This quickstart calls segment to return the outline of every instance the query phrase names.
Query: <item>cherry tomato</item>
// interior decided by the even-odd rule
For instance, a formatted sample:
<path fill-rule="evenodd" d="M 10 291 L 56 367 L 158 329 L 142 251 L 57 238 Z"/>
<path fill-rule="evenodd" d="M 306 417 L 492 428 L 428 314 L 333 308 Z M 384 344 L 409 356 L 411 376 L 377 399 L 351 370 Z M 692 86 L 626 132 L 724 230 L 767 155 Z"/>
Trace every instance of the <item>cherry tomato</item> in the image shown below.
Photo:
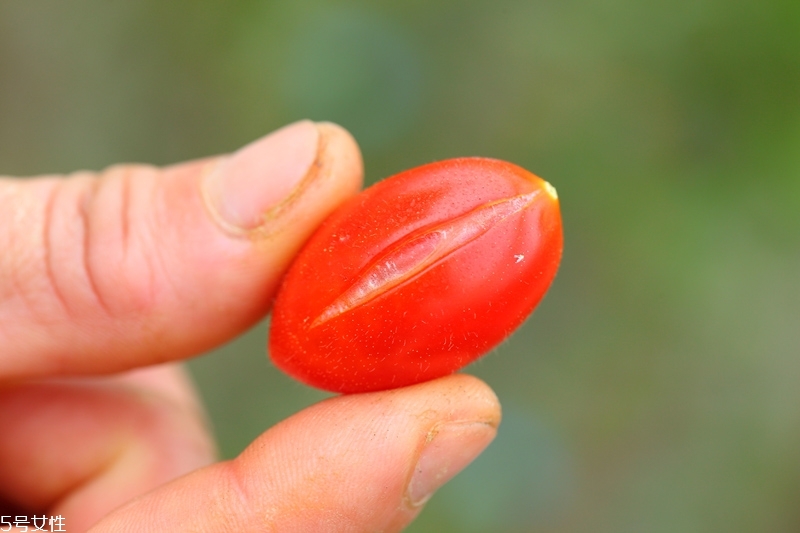
<path fill-rule="evenodd" d="M 492 159 L 465 158 L 443 161 L 408 170 L 368 188 L 332 214 L 312 236 L 287 272 L 275 302 L 268 349 L 275 364 L 296 379 L 318 388 L 345 393 L 373 391 L 405 386 L 447 375 L 472 362 L 509 336 L 526 318 L 542 298 L 556 274 L 562 251 L 562 230 L 558 200 L 553 186 L 516 165 Z"/>

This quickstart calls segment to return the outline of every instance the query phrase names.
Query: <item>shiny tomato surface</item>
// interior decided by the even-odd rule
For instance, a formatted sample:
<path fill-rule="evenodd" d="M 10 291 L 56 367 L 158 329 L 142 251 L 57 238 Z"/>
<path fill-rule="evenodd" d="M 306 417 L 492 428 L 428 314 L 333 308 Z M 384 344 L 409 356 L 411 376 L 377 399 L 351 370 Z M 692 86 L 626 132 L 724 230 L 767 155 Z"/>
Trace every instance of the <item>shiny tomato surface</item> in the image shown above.
<path fill-rule="evenodd" d="M 277 366 L 300 381 L 319 388 L 344 393 L 373 391 L 405 386 L 447 375 L 475 360 L 509 336 L 533 310 L 544 295 L 556 274 L 562 251 L 562 227 L 557 196 L 551 185 L 525 170 L 507 162 L 481 158 L 464 158 L 438 162 L 409 170 L 371 186 L 332 214 L 309 240 L 287 273 L 274 305 L 269 344 L 270 356 Z"/>

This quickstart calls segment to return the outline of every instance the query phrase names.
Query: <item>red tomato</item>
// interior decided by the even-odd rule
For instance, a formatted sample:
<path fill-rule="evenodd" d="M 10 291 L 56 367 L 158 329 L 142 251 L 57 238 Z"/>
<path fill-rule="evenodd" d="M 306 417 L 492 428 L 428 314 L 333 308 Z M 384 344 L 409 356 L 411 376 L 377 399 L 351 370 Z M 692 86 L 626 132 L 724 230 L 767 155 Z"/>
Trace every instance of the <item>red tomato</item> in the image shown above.
<path fill-rule="evenodd" d="M 275 364 L 296 379 L 324 390 L 347 393 L 373 391 L 405 386 L 447 375 L 475 360 L 509 336 L 534 309 L 553 280 L 562 253 L 562 231 L 559 206 L 554 187 L 529 172 L 508 162 L 479 158 L 461 158 L 430 164 L 400 173 L 365 190 L 330 216 L 309 240 L 286 275 L 275 302 L 268 349 Z"/>

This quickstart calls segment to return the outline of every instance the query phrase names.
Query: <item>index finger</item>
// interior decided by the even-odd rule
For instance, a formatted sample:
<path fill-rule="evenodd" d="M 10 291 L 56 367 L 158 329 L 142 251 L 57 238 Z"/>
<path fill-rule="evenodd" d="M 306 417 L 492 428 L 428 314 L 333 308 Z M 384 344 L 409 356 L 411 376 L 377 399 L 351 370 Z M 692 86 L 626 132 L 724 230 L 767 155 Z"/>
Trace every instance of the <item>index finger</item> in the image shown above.
<path fill-rule="evenodd" d="M 339 126 L 304 121 L 279 130 L 231 155 L 159 169 L 145 166 L 116 166 L 99 175 L 80 173 L 67 178 L 47 177 L 31 180 L 0 179 L 0 298 L 0 379 L 53 375 L 108 373 L 187 357 L 209 349 L 246 329 L 265 314 L 281 276 L 301 244 L 327 215 L 361 187 L 362 163 L 356 142 Z"/>

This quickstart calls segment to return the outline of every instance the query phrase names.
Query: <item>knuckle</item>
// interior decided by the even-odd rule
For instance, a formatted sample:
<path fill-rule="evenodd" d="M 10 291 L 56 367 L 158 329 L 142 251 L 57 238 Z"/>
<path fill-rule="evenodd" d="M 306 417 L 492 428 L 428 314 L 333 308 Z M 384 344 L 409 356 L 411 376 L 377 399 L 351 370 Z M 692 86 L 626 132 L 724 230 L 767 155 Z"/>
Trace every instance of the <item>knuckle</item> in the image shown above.
<path fill-rule="evenodd" d="M 151 216 L 152 198 L 156 194 L 159 171 L 154 167 L 146 165 L 115 165 L 104 170 L 98 177 L 98 184 L 86 208 L 85 222 L 87 238 L 84 243 L 86 277 L 94 288 L 99 300 L 104 302 L 108 312 L 116 316 L 139 315 L 147 313 L 156 305 L 158 295 L 162 293 L 167 278 L 166 271 L 158 253 L 159 228 L 150 222 Z"/>
<path fill-rule="evenodd" d="M 71 319 L 118 318 L 147 313 L 155 304 L 155 298 L 164 282 L 163 264 L 154 252 L 157 233 L 146 222 L 147 189 L 154 189 L 157 172 L 150 166 L 113 166 L 100 173 L 76 172 L 62 179 L 50 178 L 33 180 L 14 192 L 14 215 L 8 230 L 0 233 L 0 244 L 8 253 L 0 254 L 0 273 L 4 281 L 0 285 L 0 301 L 19 299 L 37 320 L 51 322 L 64 314 Z M 6 199 L 0 191 L 0 207 L 5 207 Z"/>

